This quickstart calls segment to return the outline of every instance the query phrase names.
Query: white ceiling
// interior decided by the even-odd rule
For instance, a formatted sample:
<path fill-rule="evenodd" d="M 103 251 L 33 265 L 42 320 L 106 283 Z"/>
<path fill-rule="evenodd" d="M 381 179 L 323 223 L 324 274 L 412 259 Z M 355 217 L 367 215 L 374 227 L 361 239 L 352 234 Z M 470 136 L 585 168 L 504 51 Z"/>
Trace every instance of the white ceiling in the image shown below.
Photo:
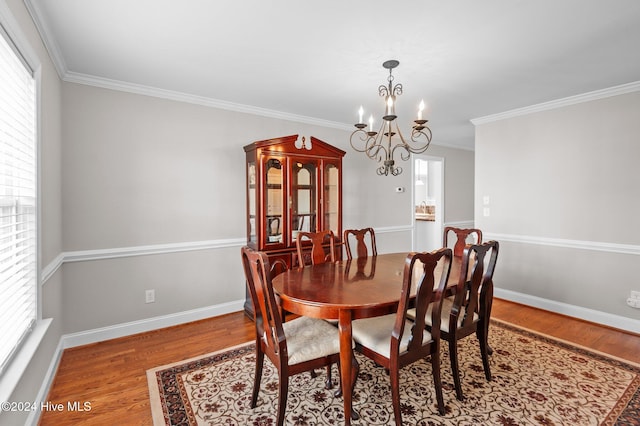
<path fill-rule="evenodd" d="M 327 0 L 310 3 L 298 0 L 107 0 L 25 0 L 63 79 L 112 87 L 143 88 L 149 91 L 208 101 L 212 104 L 303 120 L 315 120 L 338 128 L 353 128 L 360 104 L 379 121 L 384 106 L 376 88 L 385 83 L 388 73 L 381 65 L 387 59 L 398 59 L 401 65 L 394 71 L 395 81 L 403 84 L 404 93 L 398 100 L 398 119 L 408 127 L 422 98 L 428 103 L 428 116 L 434 136 L 433 143 L 473 149 L 473 127 L 471 119 L 629 83 L 640 80 L 640 0 L 455 0 L 405 0 L 400 2 L 373 0 Z"/>

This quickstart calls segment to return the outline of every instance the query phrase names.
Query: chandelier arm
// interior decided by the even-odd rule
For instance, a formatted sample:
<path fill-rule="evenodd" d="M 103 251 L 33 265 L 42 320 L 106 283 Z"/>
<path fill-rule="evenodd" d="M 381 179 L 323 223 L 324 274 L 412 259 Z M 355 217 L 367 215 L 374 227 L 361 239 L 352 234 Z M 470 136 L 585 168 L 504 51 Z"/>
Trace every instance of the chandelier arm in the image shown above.
<path fill-rule="evenodd" d="M 370 146 L 366 152 L 366 155 L 371 159 L 380 162 L 384 159 L 383 158 L 387 157 L 387 149 L 383 146 L 378 144 L 374 144 Z"/>
<path fill-rule="evenodd" d="M 350 144 L 352 148 L 353 149 L 358 152 L 366 152 L 367 148 L 366 149 L 367 141 L 370 138 L 367 136 L 367 132 L 361 129 L 358 129 L 353 132 L 352 133 L 350 137 Z M 354 136 L 358 135 L 360 140 L 361 141 L 365 143 L 365 148 L 361 149 L 360 149 L 355 145 L 354 144 Z"/>
<path fill-rule="evenodd" d="M 397 83 L 394 87 L 393 90 L 393 94 L 394 96 L 398 96 L 403 94 L 403 87 L 401 83 Z"/>
<path fill-rule="evenodd" d="M 412 129 L 411 141 L 415 143 L 424 143 L 424 146 L 416 147 L 413 152 L 418 154 L 425 152 L 429 148 L 432 138 L 432 134 L 430 128 L 425 126 L 417 126 Z M 421 129 L 416 127 L 424 127 Z"/>
<path fill-rule="evenodd" d="M 393 157 L 396 149 L 401 148 L 404 150 L 400 152 L 401 158 L 403 161 L 407 161 L 410 157 L 410 154 L 415 152 L 411 146 L 406 142 L 400 130 L 399 126 L 396 126 L 397 133 L 400 139 L 400 143 L 396 144 L 393 148 L 391 153 L 391 157 Z"/>

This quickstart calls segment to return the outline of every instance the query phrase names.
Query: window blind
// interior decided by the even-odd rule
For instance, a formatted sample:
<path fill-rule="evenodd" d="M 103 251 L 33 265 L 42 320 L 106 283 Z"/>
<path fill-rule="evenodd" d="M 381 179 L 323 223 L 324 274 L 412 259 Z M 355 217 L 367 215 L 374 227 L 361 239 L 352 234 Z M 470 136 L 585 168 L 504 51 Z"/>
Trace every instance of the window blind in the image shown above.
<path fill-rule="evenodd" d="M 30 69 L 26 68 L 19 53 L 4 32 L 0 30 L 0 375 L 12 357 L 35 323 L 37 314 L 36 207 L 37 185 L 36 138 L 36 111 L 35 80 Z"/>

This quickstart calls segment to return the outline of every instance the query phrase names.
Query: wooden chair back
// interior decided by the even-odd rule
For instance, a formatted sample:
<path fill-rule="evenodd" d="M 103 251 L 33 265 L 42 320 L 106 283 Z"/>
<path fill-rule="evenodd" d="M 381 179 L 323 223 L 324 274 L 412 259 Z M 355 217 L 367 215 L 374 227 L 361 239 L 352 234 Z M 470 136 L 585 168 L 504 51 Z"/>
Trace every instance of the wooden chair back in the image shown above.
<path fill-rule="evenodd" d="M 256 333 L 256 342 L 257 346 L 262 340 L 265 352 L 275 364 L 287 364 L 286 355 L 286 340 L 282 324 L 281 311 L 276 299 L 271 282 L 271 267 L 267 255 L 262 252 L 256 251 L 244 246 L 241 251 L 244 271 L 254 307 L 254 318 Z M 283 354 L 285 359 L 280 359 Z"/>
<path fill-rule="evenodd" d="M 449 343 L 449 352 L 456 395 L 459 400 L 464 399 L 461 383 L 457 351 L 457 341 L 475 333 L 479 343 L 481 356 L 486 379 L 491 381 L 491 372 L 489 360 L 489 356 L 492 350 L 488 343 L 488 337 L 490 317 L 493 298 L 493 278 L 499 250 L 499 245 L 497 241 L 491 241 L 481 244 L 471 244 L 466 246 L 463 252 L 461 266 L 461 271 L 452 302 L 447 298 L 447 309 L 443 309 L 443 316 L 448 311 L 448 327 L 441 327 L 441 337 Z"/>
<path fill-rule="evenodd" d="M 488 321 L 490 314 L 493 295 L 493 278 L 500 244 L 496 241 L 490 241 L 482 244 L 467 245 L 463 252 L 460 277 L 458 282 L 451 312 L 450 328 L 459 323 L 459 328 L 464 329 L 472 325 L 475 313 L 480 321 Z M 462 271 L 470 271 L 468 275 L 463 274 Z"/>
<path fill-rule="evenodd" d="M 406 257 L 403 275 L 403 283 L 399 305 L 396 315 L 396 319 L 391 339 L 391 355 L 399 352 L 400 339 L 405 332 L 404 328 L 408 318 L 407 312 L 411 306 L 411 296 L 412 284 L 415 280 L 413 275 L 419 271 L 421 275 L 416 282 L 415 305 L 415 317 L 407 350 L 401 357 L 405 359 L 399 365 L 406 365 L 424 357 L 425 348 L 423 344 L 423 338 L 426 331 L 425 320 L 430 304 L 433 304 L 431 315 L 432 321 L 437 322 L 438 327 L 431 331 L 431 340 L 439 341 L 439 328 L 443 295 L 450 274 L 452 255 L 451 249 L 443 248 L 436 251 L 420 253 L 411 253 Z M 435 287 L 435 271 L 441 259 L 444 263 L 439 283 Z M 421 268 L 415 268 L 417 263 Z"/>
<path fill-rule="evenodd" d="M 396 425 L 402 425 L 400 398 L 399 370 L 403 367 L 420 360 L 430 359 L 439 414 L 445 414 L 441 379 L 439 351 L 440 347 L 440 321 L 443 296 L 451 270 L 452 252 L 448 247 L 429 253 L 409 253 L 406 258 L 403 273 L 403 281 L 397 313 L 380 317 L 355 320 L 352 325 L 357 350 L 389 370 L 395 421 Z M 381 338 L 381 331 L 391 329 L 390 346 Z M 428 316 L 437 325 L 431 330 L 427 330 L 425 318 Z M 440 266 L 442 271 L 439 283 L 435 287 L 435 271 Z M 412 308 L 412 288 L 415 288 L 415 308 Z M 411 309 L 416 314 L 412 321 L 407 312 Z M 419 274 L 416 280 L 415 274 Z"/>
<path fill-rule="evenodd" d="M 369 254 L 369 250 L 367 247 L 366 236 L 369 235 L 368 242 L 372 256 L 377 256 L 377 251 L 375 237 L 375 233 L 373 228 L 356 229 L 348 229 L 343 232 L 344 238 L 343 238 L 345 246 L 347 258 L 349 260 L 353 259 L 352 247 L 351 246 L 351 242 L 355 237 L 355 245 L 357 258 L 366 258 Z"/>
<path fill-rule="evenodd" d="M 331 364 L 339 361 L 340 357 L 339 351 L 340 337 L 337 329 L 323 320 L 301 316 L 283 324 L 282 318 L 271 281 L 272 274 L 276 274 L 282 266 L 272 268 L 265 253 L 252 250 L 248 247 L 242 247 L 241 252 L 243 266 L 254 307 L 256 359 L 256 368 L 250 406 L 254 409 L 257 404 L 265 354 L 277 368 L 279 377 L 278 390 L 278 404 L 276 426 L 284 426 L 288 386 L 290 376 L 322 367 L 330 368 Z M 314 342 L 314 347 L 309 351 L 307 339 Z M 286 269 L 284 262 L 276 260 L 273 265 L 282 263 Z M 287 340 L 292 345 L 288 349 Z"/>
<path fill-rule="evenodd" d="M 328 262 L 326 261 L 335 262 L 335 241 L 333 232 L 330 230 L 325 231 L 315 232 L 299 232 L 296 238 L 296 244 L 299 267 L 309 263 L 313 265 Z M 308 247 L 304 242 L 304 238 L 311 241 L 310 262 L 306 262 L 305 255 L 305 246 Z M 326 253 L 325 248 L 325 244 L 329 244 L 329 253 Z"/>
<path fill-rule="evenodd" d="M 456 235 L 456 240 L 453 249 L 453 255 L 460 258 L 463 254 L 464 249 L 467 244 L 467 240 L 469 236 L 475 234 L 475 244 L 482 244 L 482 231 L 479 229 L 471 228 L 467 228 L 445 227 L 443 234 L 443 247 L 449 247 L 448 238 L 451 231 Z"/>

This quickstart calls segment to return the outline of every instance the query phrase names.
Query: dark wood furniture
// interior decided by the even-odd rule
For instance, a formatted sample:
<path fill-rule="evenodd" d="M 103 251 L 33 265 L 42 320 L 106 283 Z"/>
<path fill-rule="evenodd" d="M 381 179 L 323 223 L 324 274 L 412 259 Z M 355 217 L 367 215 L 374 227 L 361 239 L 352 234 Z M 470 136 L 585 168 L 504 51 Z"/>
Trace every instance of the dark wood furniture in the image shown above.
<path fill-rule="evenodd" d="M 475 234 L 476 241 L 473 243 L 478 244 L 482 243 L 482 231 L 479 229 L 471 228 L 467 228 L 445 227 L 443 233 L 443 247 L 449 247 L 448 242 L 448 238 L 451 231 L 456 235 L 456 240 L 454 245 L 453 252 L 454 256 L 459 257 L 463 256 L 463 251 L 467 243 L 467 239 L 469 235 Z"/>
<path fill-rule="evenodd" d="M 272 263 L 274 259 L 282 259 L 290 268 L 297 265 L 296 244 L 297 232 L 315 232 L 323 230 L 333 230 L 337 250 L 336 257 L 341 257 L 342 217 L 342 160 L 345 152 L 312 136 L 308 139 L 297 135 L 258 141 L 244 147 L 246 162 L 246 218 L 247 246 L 266 253 Z M 250 296 L 247 289 L 244 306 L 245 312 L 249 318 L 253 318 L 253 309 Z"/>
<path fill-rule="evenodd" d="M 366 258 L 369 254 L 369 250 L 372 256 L 377 256 L 377 250 L 375 238 L 375 233 L 373 228 L 356 229 L 348 229 L 344 231 L 343 241 L 345 246 L 347 258 L 349 259 L 353 259 L 353 254 L 350 240 L 355 239 L 356 254 L 358 258 Z M 367 238 L 369 246 L 370 250 L 367 247 Z"/>
<path fill-rule="evenodd" d="M 486 379 L 491 380 L 489 357 L 491 350 L 488 344 L 488 330 L 493 298 L 493 277 L 499 249 L 499 244 L 496 240 L 477 245 L 467 245 L 463 252 L 455 293 L 452 297 L 445 298 L 442 305 L 441 338 L 448 341 L 450 358 L 457 399 L 463 400 L 463 394 L 461 385 L 457 355 L 457 341 L 475 333 L 479 342 L 482 361 Z M 437 327 L 435 323 L 431 324 L 428 319 L 427 324 L 428 330 Z M 466 277 L 461 271 L 470 271 Z"/>
<path fill-rule="evenodd" d="M 396 425 L 402 425 L 399 381 L 400 369 L 422 359 L 430 358 L 438 409 L 442 416 L 445 412 L 440 374 L 440 336 L 439 327 L 443 295 L 450 272 L 452 257 L 452 249 L 444 248 L 430 253 L 411 253 L 405 258 L 402 289 L 399 298 L 399 305 L 396 313 L 377 317 L 357 320 L 352 323 L 353 338 L 356 343 L 356 349 L 389 371 L 393 406 Z M 430 318 L 434 327 L 430 333 L 425 327 L 425 318 L 428 308 L 431 308 Z M 414 273 L 419 277 L 416 285 L 415 300 L 411 300 L 411 288 L 414 281 Z M 443 263 L 438 286 L 434 277 L 439 261 Z M 415 316 L 413 321 L 406 316 L 411 303 L 414 307 Z"/>
<path fill-rule="evenodd" d="M 340 337 L 337 329 L 323 320 L 301 316 L 283 324 L 271 282 L 271 267 L 267 256 L 262 252 L 255 251 L 245 246 L 241 251 L 243 265 L 255 311 L 255 324 L 256 360 L 254 384 L 250 406 L 255 409 L 260 386 L 265 354 L 277 369 L 279 377 L 277 425 L 282 426 L 284 423 L 289 377 L 319 367 L 328 366 L 340 360 Z"/>
<path fill-rule="evenodd" d="M 310 265 L 314 265 L 326 262 L 335 262 L 335 254 L 334 235 L 332 231 L 328 231 L 312 232 L 304 232 L 300 231 L 297 235 L 296 242 L 297 262 L 298 266 Z M 332 384 L 331 365 L 327 365 L 326 370 L 326 384 L 327 390 L 331 388 Z M 311 250 L 305 250 L 309 243 L 304 240 L 311 241 Z M 310 374 L 314 379 L 317 375 L 313 369 Z M 328 250 L 324 247 L 328 245 Z"/>
<path fill-rule="evenodd" d="M 352 333 L 352 320 L 395 313 L 398 306 L 403 282 L 404 264 L 407 253 L 395 253 L 367 257 L 362 269 L 368 274 L 358 274 L 353 272 L 354 268 L 350 260 L 341 260 L 289 270 L 273 278 L 272 283 L 275 291 L 279 297 L 281 305 L 287 312 L 317 318 L 338 320 L 338 326 L 340 333 L 340 357 L 341 387 L 343 392 L 346 424 L 350 424 L 352 413 L 356 418 L 358 414 L 352 411 L 353 374 L 358 368 L 353 364 Z M 457 284 L 460 267 L 460 259 L 454 257 L 448 282 Z M 439 266 L 435 271 L 438 280 L 442 270 Z M 415 284 L 411 292 L 415 294 Z"/>
<path fill-rule="evenodd" d="M 335 238 L 332 230 L 313 232 L 298 232 L 296 240 L 296 244 L 297 262 L 298 266 L 302 266 L 311 264 L 313 265 L 326 262 L 335 262 L 336 258 Z M 306 249 L 309 243 L 310 240 L 311 246 L 310 250 Z"/>

